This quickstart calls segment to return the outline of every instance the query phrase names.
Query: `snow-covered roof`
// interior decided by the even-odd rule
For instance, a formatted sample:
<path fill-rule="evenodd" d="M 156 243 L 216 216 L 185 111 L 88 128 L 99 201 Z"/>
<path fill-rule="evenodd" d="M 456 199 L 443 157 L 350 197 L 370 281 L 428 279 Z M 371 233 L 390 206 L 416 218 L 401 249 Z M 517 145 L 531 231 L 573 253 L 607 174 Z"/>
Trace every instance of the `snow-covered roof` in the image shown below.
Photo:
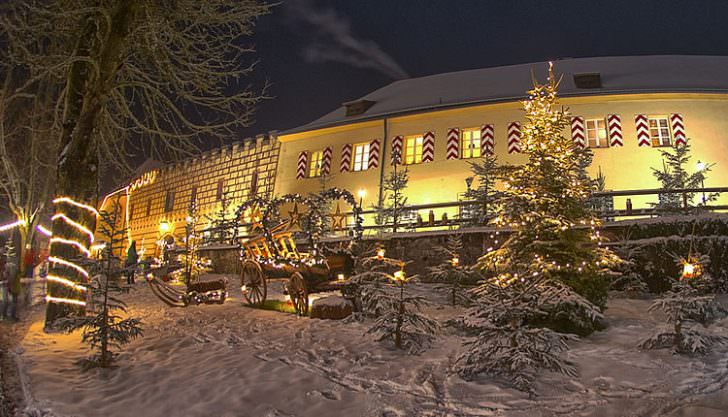
<path fill-rule="evenodd" d="M 348 117 L 345 105 L 305 125 L 281 133 L 294 133 L 390 116 L 485 103 L 513 101 L 523 99 L 526 91 L 532 87 L 531 70 L 542 80 L 546 79 L 547 62 L 540 62 L 446 73 L 397 81 L 350 102 L 369 101 L 374 103 L 361 114 Z M 562 59 L 554 62 L 556 72 L 564 75 L 559 92 L 562 97 L 613 94 L 667 92 L 697 92 L 728 93 L 728 56 L 717 56 L 658 55 L 660 56 L 635 56 Z M 601 88 L 577 88 L 574 81 L 574 74 L 599 73 L 601 80 Z"/>

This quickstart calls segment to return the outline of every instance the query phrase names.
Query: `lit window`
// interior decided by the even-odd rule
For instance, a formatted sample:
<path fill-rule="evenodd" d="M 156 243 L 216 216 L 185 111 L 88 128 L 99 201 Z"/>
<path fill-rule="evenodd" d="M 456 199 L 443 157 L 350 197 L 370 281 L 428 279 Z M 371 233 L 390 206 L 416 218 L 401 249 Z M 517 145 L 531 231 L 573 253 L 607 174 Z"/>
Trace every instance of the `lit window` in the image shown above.
<path fill-rule="evenodd" d="M 465 159 L 468 158 L 476 158 L 481 156 L 481 133 L 480 129 L 475 128 L 471 129 L 463 129 L 461 135 L 461 158 Z"/>
<path fill-rule="evenodd" d="M 423 135 L 416 135 L 414 136 L 409 136 L 405 138 L 405 153 L 404 164 L 417 164 L 422 162 Z"/>
<path fill-rule="evenodd" d="M 363 171 L 368 169 L 369 153 L 370 146 L 369 143 L 364 144 L 360 144 L 354 145 L 354 162 L 353 171 Z"/>
<path fill-rule="evenodd" d="M 650 117 L 649 120 L 650 136 L 653 147 L 666 146 L 670 146 L 672 142 L 668 120 L 666 117 Z"/>
<path fill-rule="evenodd" d="M 323 155 L 323 151 L 312 151 L 310 155 L 309 168 L 309 177 L 317 177 L 321 175 L 321 167 Z"/>
<path fill-rule="evenodd" d="M 220 179 L 222 180 L 218 180 L 217 184 L 216 195 L 216 200 L 218 200 L 218 201 L 222 199 L 224 192 L 224 180 Z"/>
<path fill-rule="evenodd" d="M 169 190 L 166 194 L 165 199 L 165 212 L 169 212 L 173 211 L 174 205 L 174 192 Z"/>
<path fill-rule="evenodd" d="M 596 148 L 603 147 L 608 147 L 607 133 L 606 128 L 605 119 L 587 119 L 586 122 L 586 129 L 587 143 L 588 147 Z"/>

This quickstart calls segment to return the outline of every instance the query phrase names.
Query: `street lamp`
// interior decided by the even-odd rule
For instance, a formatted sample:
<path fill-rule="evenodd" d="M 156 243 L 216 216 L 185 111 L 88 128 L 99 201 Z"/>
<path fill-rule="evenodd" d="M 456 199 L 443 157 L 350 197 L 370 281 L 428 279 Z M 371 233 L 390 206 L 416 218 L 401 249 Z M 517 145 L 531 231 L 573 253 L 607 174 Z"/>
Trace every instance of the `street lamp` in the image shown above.
<path fill-rule="evenodd" d="M 170 225 L 168 221 L 166 220 L 162 220 L 159 225 L 159 229 L 161 234 L 163 235 L 170 231 Z"/>
<path fill-rule="evenodd" d="M 704 172 L 707 167 L 706 163 L 699 160 L 698 160 L 696 164 L 696 170 L 700 173 L 701 179 L 701 188 L 703 189 L 702 194 L 702 198 L 703 204 L 705 207 L 706 203 L 706 195 L 704 189 L 705 188 L 704 183 L 704 179 L 705 177 L 703 172 Z"/>

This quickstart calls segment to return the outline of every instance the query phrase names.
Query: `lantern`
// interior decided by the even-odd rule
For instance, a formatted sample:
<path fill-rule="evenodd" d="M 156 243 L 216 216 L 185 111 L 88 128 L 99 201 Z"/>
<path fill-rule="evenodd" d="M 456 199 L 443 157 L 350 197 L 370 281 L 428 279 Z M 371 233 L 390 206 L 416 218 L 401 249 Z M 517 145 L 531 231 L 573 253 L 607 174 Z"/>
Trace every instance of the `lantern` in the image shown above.
<path fill-rule="evenodd" d="M 345 279 L 345 275 L 341 273 L 337 275 L 337 277 L 339 281 L 344 281 Z"/>
<path fill-rule="evenodd" d="M 452 265 L 455 267 L 457 267 L 459 264 L 459 258 L 456 256 L 454 256 L 451 261 Z"/>
<path fill-rule="evenodd" d="M 681 263 L 683 267 L 682 272 L 681 279 L 694 279 L 698 278 L 702 276 L 703 268 L 699 262 L 697 258 L 691 256 L 686 259 L 682 259 Z"/>
<path fill-rule="evenodd" d="M 397 270 L 399 271 L 395 271 L 393 275 L 396 281 L 403 281 L 405 277 L 404 271 L 402 270 Z"/>
<path fill-rule="evenodd" d="M 167 233 L 170 229 L 170 225 L 168 221 L 166 220 L 164 220 L 160 222 L 159 227 L 160 233 L 163 234 Z"/>
<path fill-rule="evenodd" d="M 379 248 L 377 251 L 376 256 L 378 260 L 382 260 L 384 257 L 385 253 L 385 249 L 383 248 Z"/>

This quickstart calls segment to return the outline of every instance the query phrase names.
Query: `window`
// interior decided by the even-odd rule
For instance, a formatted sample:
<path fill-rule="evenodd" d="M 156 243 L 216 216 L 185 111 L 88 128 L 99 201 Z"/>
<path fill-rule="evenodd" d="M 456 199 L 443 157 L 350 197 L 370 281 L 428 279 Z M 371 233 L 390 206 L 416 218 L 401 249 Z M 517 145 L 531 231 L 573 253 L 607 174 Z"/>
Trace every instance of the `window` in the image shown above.
<path fill-rule="evenodd" d="M 353 171 L 363 171 L 368 169 L 370 143 L 365 144 L 360 144 L 354 145 L 354 162 Z"/>
<path fill-rule="evenodd" d="M 216 200 L 218 200 L 218 201 L 222 199 L 224 192 L 224 180 L 220 179 L 222 180 L 218 180 L 217 184 L 216 195 Z"/>
<path fill-rule="evenodd" d="M 195 202 L 197 198 L 197 190 L 198 190 L 197 186 L 193 186 L 191 189 L 190 200 L 190 206 L 192 206 Z"/>
<path fill-rule="evenodd" d="M 312 151 L 310 155 L 309 168 L 309 177 L 317 177 L 321 175 L 321 168 L 323 153 L 323 151 Z"/>
<path fill-rule="evenodd" d="M 169 190 L 166 194 L 165 199 L 165 212 L 170 212 L 173 210 L 174 204 L 174 192 Z"/>
<path fill-rule="evenodd" d="M 481 133 L 480 129 L 474 128 L 470 129 L 463 129 L 461 135 L 461 158 L 465 159 L 470 158 L 476 158 L 481 156 Z"/>
<path fill-rule="evenodd" d="M 250 182 L 250 187 L 249 196 L 253 196 L 257 195 L 258 183 L 258 173 L 257 171 L 253 171 L 252 176 Z"/>
<path fill-rule="evenodd" d="M 666 146 L 670 146 L 672 142 L 668 120 L 666 117 L 649 117 L 648 119 L 650 131 L 650 136 L 653 147 Z"/>
<path fill-rule="evenodd" d="M 413 136 L 407 136 L 405 139 L 405 147 L 404 164 L 417 164 L 422 162 L 423 135 L 415 135 Z"/>
<path fill-rule="evenodd" d="M 151 213 L 152 205 L 152 200 L 150 197 L 147 202 L 146 212 L 146 216 L 149 217 Z"/>
<path fill-rule="evenodd" d="M 130 204 L 129 213 L 129 220 L 133 220 L 135 212 L 135 204 L 131 203 L 133 204 Z"/>
<path fill-rule="evenodd" d="M 607 137 L 606 124 L 604 119 L 586 119 L 586 128 L 587 146 L 594 148 L 604 147 L 608 147 L 608 141 Z"/>

